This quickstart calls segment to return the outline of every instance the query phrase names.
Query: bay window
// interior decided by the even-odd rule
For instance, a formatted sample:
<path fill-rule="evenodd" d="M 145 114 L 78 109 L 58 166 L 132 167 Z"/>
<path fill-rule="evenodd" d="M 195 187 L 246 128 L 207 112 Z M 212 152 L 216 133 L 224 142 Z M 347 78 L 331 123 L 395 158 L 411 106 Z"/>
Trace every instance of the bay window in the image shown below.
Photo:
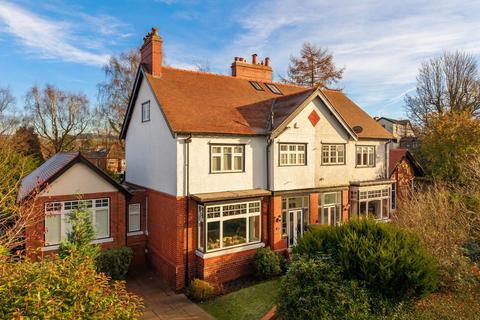
<path fill-rule="evenodd" d="M 84 208 L 90 212 L 91 221 L 94 228 L 96 239 L 108 238 L 110 235 L 110 209 L 108 197 L 103 199 L 98 199 L 80 200 L 57 202 L 49 202 L 45 204 L 45 233 L 44 237 L 46 246 L 57 245 L 67 238 L 68 233 L 71 232 L 71 226 L 69 220 L 69 215 L 75 210 L 82 208 Z"/>
<path fill-rule="evenodd" d="M 378 219 L 389 219 L 390 215 L 390 192 L 391 192 L 389 188 L 385 188 L 381 189 L 372 190 L 364 191 L 358 191 L 358 212 L 359 216 L 372 216 Z"/>
<path fill-rule="evenodd" d="M 375 146 L 356 146 L 356 166 L 359 167 L 375 167 Z"/>
<path fill-rule="evenodd" d="M 212 173 L 225 172 L 240 172 L 244 171 L 244 145 L 210 145 L 210 152 L 211 156 L 210 161 L 210 169 Z"/>
<path fill-rule="evenodd" d="M 197 210 L 198 218 L 198 230 L 197 247 L 199 251 L 209 252 L 227 248 L 240 246 L 251 243 L 259 242 L 261 235 L 261 200 L 256 201 L 233 203 L 209 205 L 199 205 Z"/>
<path fill-rule="evenodd" d="M 279 145 L 279 166 L 283 166 L 306 165 L 306 144 L 281 143 Z"/>
<path fill-rule="evenodd" d="M 345 164 L 345 145 L 343 144 L 322 144 L 322 165 L 336 165 Z"/>

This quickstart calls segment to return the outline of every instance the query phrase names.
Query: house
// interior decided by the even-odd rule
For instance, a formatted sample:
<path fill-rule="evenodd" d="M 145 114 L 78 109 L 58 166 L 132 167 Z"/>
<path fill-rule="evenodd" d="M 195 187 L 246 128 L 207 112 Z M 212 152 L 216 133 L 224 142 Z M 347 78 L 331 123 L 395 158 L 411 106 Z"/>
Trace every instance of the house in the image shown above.
<path fill-rule="evenodd" d="M 385 129 L 392 133 L 395 138 L 395 141 L 392 146 L 394 148 L 400 148 L 413 149 L 417 148 L 417 138 L 414 132 L 411 122 L 408 120 L 399 120 L 383 117 L 376 117 L 375 120 L 381 124 Z"/>
<path fill-rule="evenodd" d="M 413 186 L 416 177 L 421 177 L 425 176 L 424 170 L 411 152 L 407 149 L 391 149 L 389 155 L 389 174 L 391 179 L 396 182 L 392 185 L 393 190 L 392 195 L 392 207 L 396 208 L 397 199 L 407 196 L 409 191 Z"/>
<path fill-rule="evenodd" d="M 145 190 L 146 248 L 148 262 L 177 290 L 183 289 L 191 278 L 200 278 L 216 283 L 230 281 L 251 272 L 255 250 L 266 245 L 277 251 L 288 250 L 295 245 L 309 224 L 337 224 L 356 216 L 371 214 L 382 220 L 388 219 L 392 208 L 392 182 L 388 166 L 389 147 L 394 136 L 373 119 L 341 91 L 281 84 L 272 81 L 272 67 L 269 57 L 261 61 L 254 54 L 250 63 L 241 57 L 235 57 L 231 67 L 231 76 L 177 69 L 162 64 L 162 40 L 156 28 L 145 37 L 141 52 L 141 60 L 121 134 L 125 142 L 127 167 L 125 185 Z"/>
<path fill-rule="evenodd" d="M 116 142 L 106 148 L 102 148 L 98 150 L 92 151 L 83 152 L 84 156 L 94 164 L 101 169 L 105 171 L 111 172 L 117 174 L 124 174 L 126 166 L 125 159 L 125 153 L 122 146 L 120 142 Z"/>
<path fill-rule="evenodd" d="M 122 186 L 89 161 L 79 151 L 70 153 L 58 153 L 46 161 L 39 167 L 22 180 L 17 197 L 18 202 L 32 201 L 36 212 L 39 216 L 33 225 L 27 227 L 26 234 L 26 246 L 27 252 L 33 255 L 46 255 L 57 252 L 60 242 L 66 238 L 70 228 L 68 221 L 68 214 L 74 210 L 83 206 L 91 212 L 96 236 L 94 243 L 100 244 L 103 249 L 128 245 L 135 251 L 134 264 L 142 264 L 145 260 L 145 236 L 143 232 L 145 224 L 143 211 L 145 207 L 144 201 L 145 197 L 141 189 Z M 129 229 L 125 228 L 128 223 Z"/>

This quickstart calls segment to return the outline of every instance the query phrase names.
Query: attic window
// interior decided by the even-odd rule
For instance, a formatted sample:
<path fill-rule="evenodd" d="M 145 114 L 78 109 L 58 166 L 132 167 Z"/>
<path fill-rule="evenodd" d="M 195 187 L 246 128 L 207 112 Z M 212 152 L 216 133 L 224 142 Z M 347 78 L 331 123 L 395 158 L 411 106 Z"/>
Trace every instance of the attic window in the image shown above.
<path fill-rule="evenodd" d="M 250 81 L 250 84 L 258 91 L 264 91 L 264 90 L 258 82 L 254 81 Z"/>
<path fill-rule="evenodd" d="M 265 84 L 267 87 L 272 93 L 281 95 L 282 93 L 278 88 L 276 85 L 269 83 L 265 83 Z"/>

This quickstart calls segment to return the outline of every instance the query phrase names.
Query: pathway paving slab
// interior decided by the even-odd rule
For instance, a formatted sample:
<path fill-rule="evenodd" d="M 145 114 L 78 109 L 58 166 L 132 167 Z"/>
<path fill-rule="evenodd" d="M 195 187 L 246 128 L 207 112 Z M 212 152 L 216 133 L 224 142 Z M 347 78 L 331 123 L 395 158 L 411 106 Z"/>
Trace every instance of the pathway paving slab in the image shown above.
<path fill-rule="evenodd" d="M 167 282 L 158 274 L 148 269 L 137 270 L 129 275 L 127 279 L 127 290 L 140 296 L 144 299 L 144 310 L 142 318 L 144 320 L 209 320 L 215 320 L 212 316 L 190 300 L 183 294 L 177 294 L 169 287 Z"/>

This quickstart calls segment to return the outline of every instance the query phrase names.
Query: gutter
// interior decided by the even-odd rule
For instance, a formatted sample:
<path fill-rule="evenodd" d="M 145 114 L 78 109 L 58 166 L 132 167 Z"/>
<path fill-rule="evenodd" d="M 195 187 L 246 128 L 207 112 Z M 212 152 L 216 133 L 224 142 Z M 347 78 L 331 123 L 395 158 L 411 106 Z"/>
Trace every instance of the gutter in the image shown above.
<path fill-rule="evenodd" d="M 184 139 L 184 144 L 185 144 L 184 148 L 185 154 L 184 163 L 184 172 L 185 176 L 184 180 L 186 201 L 185 212 L 186 221 L 185 230 L 186 231 L 185 235 L 185 239 L 186 243 L 185 246 L 186 250 L 185 255 L 185 287 L 187 286 L 189 279 L 189 220 L 189 204 L 190 200 L 189 187 L 189 145 L 192 139 L 192 134 L 190 133 L 189 137 Z"/>

